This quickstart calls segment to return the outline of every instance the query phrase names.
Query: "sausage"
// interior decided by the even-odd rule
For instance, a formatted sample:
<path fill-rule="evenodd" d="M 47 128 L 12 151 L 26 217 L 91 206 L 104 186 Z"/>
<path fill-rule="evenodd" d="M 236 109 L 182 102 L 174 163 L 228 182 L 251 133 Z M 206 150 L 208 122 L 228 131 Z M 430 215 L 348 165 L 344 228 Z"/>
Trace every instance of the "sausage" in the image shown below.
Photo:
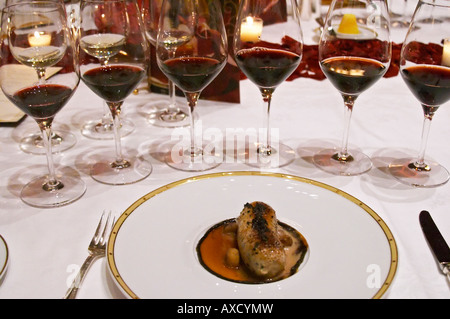
<path fill-rule="evenodd" d="M 278 223 L 275 212 L 270 206 L 262 202 L 254 202 L 250 204 L 246 203 L 237 220 L 238 227 L 237 234 L 237 242 L 242 260 L 247 267 L 256 275 L 265 279 L 273 278 L 284 270 L 286 258 L 283 246 L 279 237 L 277 229 Z"/>

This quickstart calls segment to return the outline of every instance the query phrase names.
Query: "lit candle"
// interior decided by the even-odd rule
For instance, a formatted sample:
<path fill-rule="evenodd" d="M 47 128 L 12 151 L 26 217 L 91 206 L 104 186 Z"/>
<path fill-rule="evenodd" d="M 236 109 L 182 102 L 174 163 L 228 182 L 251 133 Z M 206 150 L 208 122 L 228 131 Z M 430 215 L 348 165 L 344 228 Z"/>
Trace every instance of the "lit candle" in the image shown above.
<path fill-rule="evenodd" d="M 263 22 L 260 18 L 247 17 L 241 24 L 241 31 L 240 35 L 241 41 L 246 42 L 258 42 L 262 33 L 263 23 Z"/>
<path fill-rule="evenodd" d="M 445 39 L 444 42 L 443 52 L 442 59 L 442 63 L 440 63 L 444 66 L 449 66 L 450 68 L 450 39 Z"/>
<path fill-rule="evenodd" d="M 50 45 L 51 41 L 51 36 L 50 34 L 46 34 L 43 32 L 41 32 L 35 31 L 34 34 L 30 34 L 28 37 L 28 41 L 31 47 L 32 46 L 46 46 Z"/>

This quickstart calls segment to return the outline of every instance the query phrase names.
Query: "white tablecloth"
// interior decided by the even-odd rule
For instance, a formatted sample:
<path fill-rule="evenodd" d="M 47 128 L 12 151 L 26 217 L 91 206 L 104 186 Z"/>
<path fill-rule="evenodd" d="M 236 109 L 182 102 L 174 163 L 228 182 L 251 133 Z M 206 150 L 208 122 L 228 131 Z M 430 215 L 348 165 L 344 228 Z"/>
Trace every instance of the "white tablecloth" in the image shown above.
<path fill-rule="evenodd" d="M 288 166 L 270 171 L 296 175 L 320 181 L 345 191 L 371 207 L 387 224 L 394 236 L 398 247 L 399 257 L 395 279 L 385 297 L 390 298 L 450 298 L 449 283 L 441 273 L 423 235 L 418 219 L 419 212 L 424 209 L 429 210 L 445 238 L 450 242 L 450 184 L 431 189 L 413 188 L 399 183 L 387 173 L 386 167 L 391 159 L 403 153 L 416 154 L 419 146 L 423 117 L 422 110 L 399 76 L 381 80 L 357 100 L 351 124 L 350 143 L 359 147 L 373 159 L 374 167 L 369 173 L 353 177 L 334 176 L 320 170 L 309 161 L 312 151 L 327 145 L 340 145 L 343 126 L 343 106 L 341 97 L 327 80 L 319 81 L 302 78 L 282 84 L 275 92 L 271 116 L 272 128 L 279 128 L 280 140 L 296 149 L 297 159 Z M 62 298 L 77 268 L 87 256 L 87 247 L 103 209 L 112 209 L 118 216 L 134 202 L 151 191 L 168 183 L 199 174 L 176 171 L 151 155 L 161 142 L 169 140 L 173 130 L 151 126 L 142 113 L 144 103 L 162 97 L 144 91 L 127 99 L 123 108 L 124 117 L 134 122 L 137 128 L 132 134 L 123 138 L 123 147 L 137 150 L 150 160 L 154 169 L 149 177 L 138 183 L 125 186 L 109 186 L 98 183 L 89 176 L 88 165 L 85 160 L 88 153 L 104 146 L 114 153 L 113 140 L 92 140 L 81 135 L 80 128 L 84 120 L 99 117 L 102 112 L 102 101 L 81 82 L 76 94 L 56 117 L 53 129 L 68 129 L 77 136 L 77 144 L 72 148 L 54 156 L 57 167 L 67 166 L 77 170 L 87 185 L 87 191 L 81 199 L 67 206 L 51 209 L 38 209 L 25 205 L 19 198 L 21 187 L 34 176 L 45 173 L 47 169 L 44 156 L 27 154 L 19 149 L 18 142 L 28 132 L 38 130 L 35 122 L 29 117 L 16 128 L 0 127 L 0 163 L 2 172 L 0 176 L 0 233 L 6 240 L 9 251 L 9 265 L 0 287 L 0 298 Z M 250 81 L 241 81 L 241 104 L 223 103 L 201 100 L 197 109 L 203 130 L 213 127 L 224 131 L 228 128 L 259 128 L 264 111 L 259 92 Z M 428 146 L 427 156 L 435 159 L 450 170 L 450 149 L 446 141 L 450 133 L 450 109 L 448 103 L 438 111 L 433 121 Z M 122 298 L 108 272 L 104 258 L 92 266 L 79 293 L 79 298 Z M 256 170 L 240 163 L 225 163 L 210 172 Z M 304 25 L 305 30 L 312 30 L 315 24 L 307 21 Z M 305 43 L 315 43 L 311 37 L 305 36 Z"/>

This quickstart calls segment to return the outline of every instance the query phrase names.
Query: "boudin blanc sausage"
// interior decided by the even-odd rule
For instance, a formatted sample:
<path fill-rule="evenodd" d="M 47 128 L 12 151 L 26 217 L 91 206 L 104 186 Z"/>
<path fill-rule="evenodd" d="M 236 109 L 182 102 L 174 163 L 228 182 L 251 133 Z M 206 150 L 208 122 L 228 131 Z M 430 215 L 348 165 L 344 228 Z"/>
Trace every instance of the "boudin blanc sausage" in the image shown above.
<path fill-rule="evenodd" d="M 244 208 L 237 219 L 238 228 L 237 235 L 237 241 L 241 257 L 246 266 L 256 275 L 265 278 L 273 278 L 284 270 L 286 258 L 284 250 L 277 231 L 278 223 L 275 212 L 270 206 L 262 202 L 252 202 L 244 205 Z"/>

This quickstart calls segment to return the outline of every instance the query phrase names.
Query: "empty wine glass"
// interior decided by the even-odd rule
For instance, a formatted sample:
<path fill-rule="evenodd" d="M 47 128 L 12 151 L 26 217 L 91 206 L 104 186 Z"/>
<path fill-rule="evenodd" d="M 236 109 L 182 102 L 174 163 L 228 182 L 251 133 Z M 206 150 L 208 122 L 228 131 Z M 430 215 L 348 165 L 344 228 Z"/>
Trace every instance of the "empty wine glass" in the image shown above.
<path fill-rule="evenodd" d="M 190 122 L 188 112 L 182 106 L 178 105 L 175 92 L 176 88 L 174 83 L 169 78 L 168 82 L 169 96 L 169 101 L 152 103 L 152 110 L 150 110 L 148 119 L 151 124 L 163 127 L 180 127 L 189 125 Z M 161 12 L 161 8 L 163 0 L 142 0 L 141 8 L 144 22 L 147 39 L 152 46 L 156 47 L 156 42 L 158 30 L 159 19 Z"/>
<path fill-rule="evenodd" d="M 6 7 L 2 13 L 0 79 L 2 90 L 8 99 L 28 115 L 35 119 L 44 137 L 49 174 L 35 179 L 23 187 L 20 195 L 22 200 L 29 205 L 37 207 L 55 207 L 70 203 L 81 197 L 85 192 L 86 188 L 84 182 L 76 176 L 56 173 L 52 156 L 52 123 L 56 114 L 63 108 L 72 96 L 79 83 L 79 66 L 75 54 L 75 50 L 67 23 L 64 8 L 61 3 L 42 1 L 24 2 Z M 53 74 L 50 78 L 45 77 L 47 72 Z"/>
<path fill-rule="evenodd" d="M 241 71 L 259 88 L 266 112 L 265 125 L 265 137 L 262 133 L 262 141 L 258 141 L 255 145 L 250 145 L 245 155 L 246 163 L 252 166 L 263 167 L 282 167 L 292 162 L 295 158 L 295 153 L 293 149 L 281 143 L 275 143 L 271 139 L 271 130 L 269 121 L 272 98 L 275 89 L 288 78 L 301 62 L 303 43 L 297 1 L 291 1 L 293 15 L 288 20 L 275 23 L 269 23 L 276 17 L 284 16 L 280 11 L 282 7 L 277 5 L 272 5 L 263 0 L 242 0 L 240 3 L 234 36 L 233 48 L 236 62 Z"/>
<path fill-rule="evenodd" d="M 166 159 L 167 164 L 174 168 L 186 171 L 202 171 L 216 167 L 221 164 L 224 155 L 208 145 L 207 150 L 201 145 L 197 145 L 195 135 L 194 121 L 192 115 L 202 90 L 217 76 L 226 64 L 227 56 L 227 38 L 220 3 L 215 0 L 208 1 L 188 0 L 164 0 L 162 7 L 156 46 L 157 61 L 161 71 L 183 91 L 186 97 L 189 108 L 190 130 L 190 142 L 188 147 L 180 143 L 172 147 Z"/>
<path fill-rule="evenodd" d="M 320 67 L 328 79 L 343 97 L 345 108 L 345 125 L 341 148 L 337 150 L 333 148 L 323 150 L 313 156 L 313 162 L 320 168 L 332 174 L 351 176 L 361 174 L 371 169 L 372 165 L 371 159 L 363 153 L 355 149 L 349 150 L 348 141 L 351 118 L 355 102 L 359 95 L 379 80 L 386 72 L 389 66 L 391 58 L 391 46 L 389 24 L 389 15 L 385 0 L 371 0 L 351 1 L 333 0 L 326 19 L 324 29 L 319 42 L 319 57 Z"/>
<path fill-rule="evenodd" d="M 120 115 L 123 102 L 146 76 L 149 59 L 149 53 L 139 9 L 135 1 L 121 0 L 82 0 L 80 8 L 81 19 L 80 26 L 80 46 L 79 55 L 80 61 L 81 79 L 91 90 L 105 101 L 109 108 L 113 121 L 113 126 L 116 154 L 114 160 L 102 152 L 95 155 L 97 162 L 91 169 L 91 175 L 97 182 L 113 185 L 121 185 L 133 183 L 144 179 L 151 173 L 152 169 L 151 163 L 139 156 L 133 156 L 122 149 L 121 138 L 121 126 Z"/>
<path fill-rule="evenodd" d="M 424 115 L 421 142 L 418 155 L 415 159 L 407 158 L 399 159 L 390 164 L 389 169 L 392 175 L 405 184 L 421 187 L 433 187 L 445 184 L 449 179 L 449 174 L 446 168 L 432 160 L 424 158 L 432 120 L 439 107 L 450 100 L 450 20 L 450 1 L 442 0 L 429 1 L 425 0 L 420 0 L 418 4 L 402 47 L 400 59 L 400 72 L 405 83 L 422 107 Z"/>

